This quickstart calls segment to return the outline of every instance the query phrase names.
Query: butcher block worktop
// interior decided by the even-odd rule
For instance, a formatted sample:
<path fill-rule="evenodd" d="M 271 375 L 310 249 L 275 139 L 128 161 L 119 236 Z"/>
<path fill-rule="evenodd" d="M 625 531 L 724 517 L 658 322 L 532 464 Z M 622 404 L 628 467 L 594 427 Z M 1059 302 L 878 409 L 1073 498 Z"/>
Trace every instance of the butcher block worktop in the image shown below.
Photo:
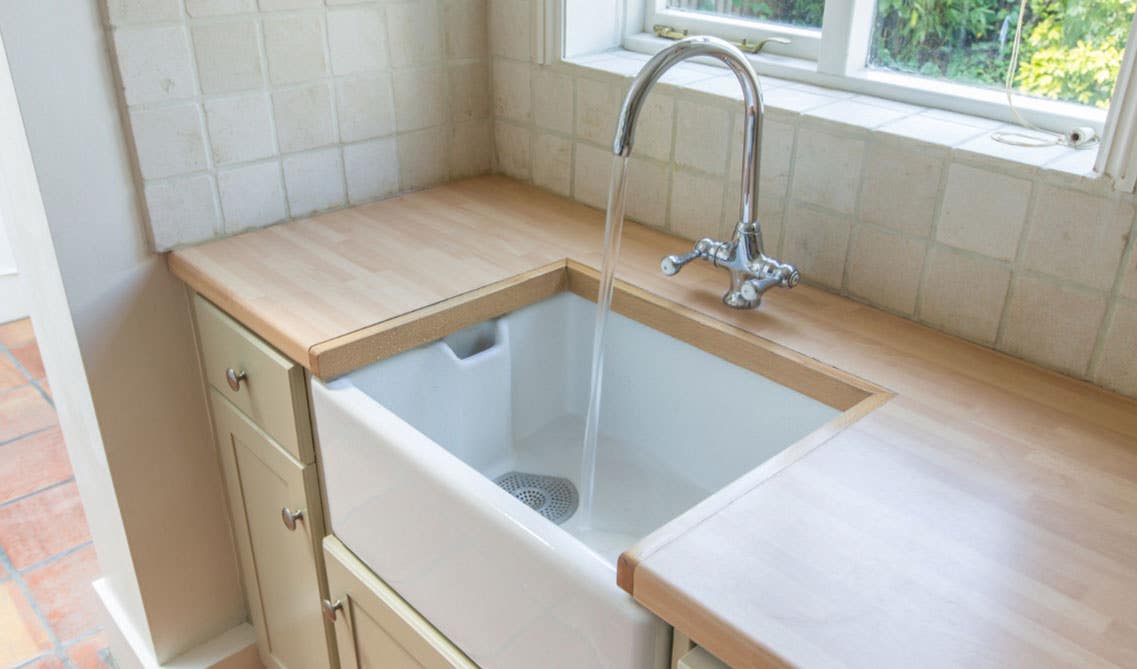
<path fill-rule="evenodd" d="M 630 223 L 625 229 L 618 277 L 647 296 L 707 315 L 727 330 L 760 337 L 812 364 L 880 388 L 869 406 L 772 475 L 726 489 L 623 555 L 618 582 L 639 602 L 733 666 L 996 667 L 1137 666 L 1137 402 L 808 286 L 771 291 L 759 311 L 733 311 L 719 303 L 728 275 L 706 264 L 692 264 L 676 277 L 664 278 L 657 268 L 661 255 L 687 250 L 691 243 Z M 411 342 L 447 325 L 441 315 L 468 309 L 492 312 L 509 305 L 505 296 L 540 285 L 557 265 L 600 266 L 603 213 L 501 177 L 483 177 L 180 250 L 169 255 L 171 269 L 191 286 L 317 376 L 330 379 L 392 352 L 391 341 Z"/>

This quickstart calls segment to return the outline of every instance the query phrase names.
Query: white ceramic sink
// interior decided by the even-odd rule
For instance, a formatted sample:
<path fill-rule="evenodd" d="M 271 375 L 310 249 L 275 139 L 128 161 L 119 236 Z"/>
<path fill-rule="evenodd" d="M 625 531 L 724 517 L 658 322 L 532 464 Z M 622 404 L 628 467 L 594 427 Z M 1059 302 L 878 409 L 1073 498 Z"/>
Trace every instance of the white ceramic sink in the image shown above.
<path fill-rule="evenodd" d="M 437 341 L 383 360 L 327 384 L 313 379 L 313 402 L 333 534 L 482 667 L 665 667 L 669 649 L 667 627 L 616 586 L 615 567 L 618 554 L 717 490 L 776 455 L 840 413 L 837 409 L 615 313 L 608 334 L 594 512 L 588 529 L 577 514 L 559 527 L 492 483 L 500 474 L 516 471 L 567 478 L 578 485 L 594 303 L 566 292 Z"/>

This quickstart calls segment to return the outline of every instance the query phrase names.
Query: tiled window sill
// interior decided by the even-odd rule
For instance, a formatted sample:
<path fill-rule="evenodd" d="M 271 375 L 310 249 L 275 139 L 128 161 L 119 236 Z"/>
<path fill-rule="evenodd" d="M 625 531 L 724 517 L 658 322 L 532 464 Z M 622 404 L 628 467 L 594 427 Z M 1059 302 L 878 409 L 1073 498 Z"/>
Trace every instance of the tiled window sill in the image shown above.
<path fill-rule="evenodd" d="M 856 134 L 871 133 L 931 150 L 951 152 L 955 158 L 984 165 L 1000 171 L 1048 175 L 1070 186 L 1074 182 L 1083 189 L 1105 194 L 1111 190 L 1109 181 L 1092 172 L 1097 148 L 1079 150 L 1061 146 L 1036 148 L 1014 146 L 995 141 L 991 135 L 998 130 L 1026 131 L 994 120 L 919 106 L 762 75 L 761 82 L 767 113 L 773 118 L 811 121 L 838 131 Z M 676 92 L 726 101 L 741 101 L 742 94 L 734 75 L 722 68 L 695 63 L 682 63 L 665 74 L 659 83 Z M 562 66 L 627 78 L 633 77 L 648 59 L 648 55 L 621 48 L 563 60 Z"/>

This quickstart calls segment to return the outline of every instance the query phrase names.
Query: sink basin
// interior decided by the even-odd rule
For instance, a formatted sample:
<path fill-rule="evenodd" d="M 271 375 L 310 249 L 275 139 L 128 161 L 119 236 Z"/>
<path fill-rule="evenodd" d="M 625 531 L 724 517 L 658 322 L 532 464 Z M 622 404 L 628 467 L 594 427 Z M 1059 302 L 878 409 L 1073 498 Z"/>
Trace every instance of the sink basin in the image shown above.
<path fill-rule="evenodd" d="M 665 667 L 669 652 L 669 629 L 616 585 L 618 556 L 710 496 L 838 418 L 864 392 L 858 389 L 819 399 L 617 312 L 609 323 L 593 513 L 589 524 L 577 512 L 559 525 L 538 513 L 533 497 L 516 498 L 493 482 L 506 474 L 521 473 L 566 480 L 579 489 L 581 449 L 595 306 L 584 289 L 556 294 L 384 359 L 330 382 L 312 381 L 312 394 L 332 532 L 479 665 L 487 667 Z M 769 348 L 753 354 L 747 342 L 706 323 L 689 320 L 648 300 L 651 309 L 623 309 L 698 343 L 733 341 L 726 357 L 758 367 L 769 363 L 779 377 L 797 378 L 783 358 L 773 364 Z M 636 305 L 623 286 L 615 307 Z"/>

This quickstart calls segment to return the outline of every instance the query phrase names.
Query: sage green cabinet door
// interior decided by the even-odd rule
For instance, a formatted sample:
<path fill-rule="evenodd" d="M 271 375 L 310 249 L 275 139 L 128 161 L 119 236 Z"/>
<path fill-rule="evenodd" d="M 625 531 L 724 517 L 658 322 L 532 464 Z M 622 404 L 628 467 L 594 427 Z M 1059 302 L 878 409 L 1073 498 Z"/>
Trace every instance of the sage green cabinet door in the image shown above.
<path fill-rule="evenodd" d="M 328 536 L 324 540 L 324 553 L 330 597 L 329 602 L 335 602 L 335 637 L 341 669 L 473 669 L 477 666 L 364 565 L 337 538 Z"/>
<path fill-rule="evenodd" d="M 301 465 L 215 390 L 210 394 L 250 615 L 258 636 L 258 645 L 262 661 L 271 669 L 319 669 L 331 666 L 329 635 L 322 613 L 319 574 L 323 564 L 319 549 L 323 526 L 314 465 Z M 285 516 L 296 517 L 290 523 Z"/>

